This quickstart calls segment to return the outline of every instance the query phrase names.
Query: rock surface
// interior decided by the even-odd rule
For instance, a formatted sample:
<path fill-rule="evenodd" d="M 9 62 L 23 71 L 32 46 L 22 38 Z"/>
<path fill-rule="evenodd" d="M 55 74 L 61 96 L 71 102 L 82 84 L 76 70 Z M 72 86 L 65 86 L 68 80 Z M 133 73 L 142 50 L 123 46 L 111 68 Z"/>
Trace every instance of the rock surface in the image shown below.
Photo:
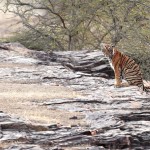
<path fill-rule="evenodd" d="M 46 125 L 29 123 L 18 118 L 8 115 L 4 112 L 0 112 L 0 145 L 1 149 L 17 150 L 21 149 L 38 150 L 60 150 L 64 149 L 71 150 L 83 150 L 87 149 L 91 150 L 108 149 L 150 149 L 150 95 L 142 94 L 137 87 L 130 87 L 114 88 L 113 85 L 114 80 L 109 78 L 113 78 L 113 72 L 110 68 L 107 62 L 103 57 L 102 53 L 98 51 L 76 51 L 45 53 L 45 52 L 29 50 L 17 43 L 8 43 L 6 44 L 1 44 L 0 55 L 0 82 L 6 82 L 26 84 L 30 84 L 34 83 L 39 84 L 46 84 L 51 85 L 56 84 L 64 86 L 72 89 L 78 93 L 79 93 L 83 96 L 72 98 L 50 98 L 39 103 L 35 101 L 31 102 L 38 107 L 40 104 L 50 110 L 59 110 L 71 112 L 77 112 L 81 114 L 80 116 L 76 115 L 69 118 L 70 121 L 83 120 L 87 123 L 86 124 L 64 125 L 59 123 Z"/>

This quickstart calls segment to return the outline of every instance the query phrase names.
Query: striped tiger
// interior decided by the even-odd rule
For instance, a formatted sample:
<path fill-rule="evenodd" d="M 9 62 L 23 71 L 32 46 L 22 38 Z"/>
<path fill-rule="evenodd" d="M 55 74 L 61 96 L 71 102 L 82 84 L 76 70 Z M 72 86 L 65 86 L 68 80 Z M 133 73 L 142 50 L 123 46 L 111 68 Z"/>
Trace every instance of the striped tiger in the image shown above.
<path fill-rule="evenodd" d="M 144 87 L 142 75 L 139 65 L 131 58 L 117 50 L 115 47 L 109 44 L 104 44 L 104 42 L 101 46 L 102 51 L 104 54 L 108 59 L 110 64 L 114 71 L 115 77 L 115 87 L 120 87 L 125 85 L 122 82 L 122 78 L 123 78 L 127 81 L 129 85 L 134 85 L 139 87 L 143 91 L 147 91 L 146 87 Z"/>

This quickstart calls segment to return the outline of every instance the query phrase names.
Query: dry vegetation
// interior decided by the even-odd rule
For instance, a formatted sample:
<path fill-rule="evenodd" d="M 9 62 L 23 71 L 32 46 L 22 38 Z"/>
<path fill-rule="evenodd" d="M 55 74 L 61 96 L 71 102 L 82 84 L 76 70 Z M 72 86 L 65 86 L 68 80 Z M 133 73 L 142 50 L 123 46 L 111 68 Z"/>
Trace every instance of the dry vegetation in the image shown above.
<path fill-rule="evenodd" d="M 35 123 L 41 123 L 48 124 L 59 123 L 67 125 L 73 124 L 77 124 L 80 122 L 78 121 L 73 121 L 69 120 L 69 118 L 75 115 L 80 115 L 77 113 L 73 113 L 62 110 L 51 110 L 44 106 L 40 105 L 43 102 L 45 102 L 51 99 L 68 98 L 72 98 L 79 97 L 79 95 L 75 92 L 67 88 L 66 88 L 59 86 L 40 85 L 38 84 L 29 84 L 9 83 L 1 83 L 0 86 L 0 99 L 1 111 L 3 111 L 9 114 L 19 117 L 28 121 L 31 121 Z"/>

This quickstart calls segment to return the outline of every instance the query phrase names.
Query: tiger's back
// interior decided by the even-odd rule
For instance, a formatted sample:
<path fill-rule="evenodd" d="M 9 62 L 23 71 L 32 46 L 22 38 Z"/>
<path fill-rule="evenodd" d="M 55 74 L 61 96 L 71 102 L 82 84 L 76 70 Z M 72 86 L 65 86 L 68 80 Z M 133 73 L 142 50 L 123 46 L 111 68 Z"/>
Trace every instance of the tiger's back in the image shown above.
<path fill-rule="evenodd" d="M 135 85 L 143 89 L 141 90 L 144 90 L 144 87 L 142 75 L 140 68 L 140 67 L 133 59 L 126 55 L 121 53 L 120 62 L 118 68 L 119 66 L 121 71 L 121 75 L 129 84 L 130 85 Z"/>
<path fill-rule="evenodd" d="M 146 91 L 145 87 L 144 87 L 142 75 L 140 68 L 140 67 L 133 59 L 126 55 L 122 53 L 112 46 L 108 44 L 104 44 L 102 45 L 101 46 L 102 50 L 105 56 L 108 58 L 111 65 L 114 71 L 115 75 L 115 86 L 118 87 L 122 86 L 122 78 L 123 78 L 127 81 L 129 85 L 134 85 L 139 87 L 144 91 Z"/>

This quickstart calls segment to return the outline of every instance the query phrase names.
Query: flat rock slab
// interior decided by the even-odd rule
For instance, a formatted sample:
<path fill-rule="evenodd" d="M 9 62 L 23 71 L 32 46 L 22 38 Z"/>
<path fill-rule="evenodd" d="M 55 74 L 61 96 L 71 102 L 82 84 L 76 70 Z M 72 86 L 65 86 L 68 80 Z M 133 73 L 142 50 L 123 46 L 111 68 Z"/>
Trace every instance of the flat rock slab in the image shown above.
<path fill-rule="evenodd" d="M 8 43 L 4 44 L 1 44 L 0 59 L 1 57 L 0 72 L 0 82 L 14 84 L 18 83 L 23 85 L 34 84 L 40 88 L 40 85 L 58 85 L 69 89 L 68 92 L 62 92 L 63 97 L 49 95 L 45 98 L 41 96 L 38 101 L 36 100 L 39 93 L 31 96 L 32 101 L 28 104 L 32 109 L 36 107 L 40 110 L 39 115 L 42 110 L 40 107 L 47 110 L 45 113 L 49 111 L 60 112 L 62 116 L 59 121 L 57 117 L 55 123 L 50 123 L 45 125 L 40 123 L 36 124 L 31 121 L 30 123 L 21 119 L 8 115 L 4 112 L 0 112 L 0 147 L 3 149 L 15 150 L 21 149 L 42 150 L 60 150 L 64 149 L 71 150 L 83 150 L 88 149 L 92 150 L 107 149 L 150 149 L 150 95 L 142 94 L 137 87 L 130 87 L 114 88 L 113 83 L 113 72 L 108 64 L 107 60 L 103 56 L 101 52 L 97 51 L 76 51 L 45 53 L 47 52 L 29 50 L 17 43 Z M 0 94 L 4 94 L 5 90 L 2 90 Z M 24 101 L 21 106 L 26 106 Z M 6 101 L 10 97 L 4 97 Z M 69 94 L 73 90 L 74 94 Z M 52 119 L 54 116 L 48 116 Z M 71 114 L 73 115 L 66 115 L 66 113 Z M 22 101 L 22 97 L 20 97 L 20 101 Z"/>

